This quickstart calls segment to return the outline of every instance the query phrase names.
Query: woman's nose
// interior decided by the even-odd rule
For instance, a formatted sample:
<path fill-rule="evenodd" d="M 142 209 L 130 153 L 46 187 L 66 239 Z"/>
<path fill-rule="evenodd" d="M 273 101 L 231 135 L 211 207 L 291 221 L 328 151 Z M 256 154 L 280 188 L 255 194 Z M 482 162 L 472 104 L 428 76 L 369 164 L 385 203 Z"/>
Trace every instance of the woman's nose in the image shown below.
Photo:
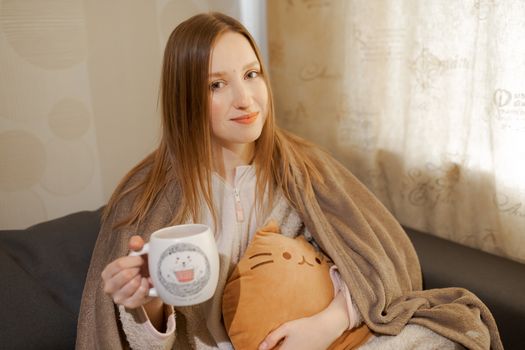
<path fill-rule="evenodd" d="M 241 82 L 235 87 L 234 91 L 234 95 L 233 104 L 235 108 L 240 109 L 245 109 L 249 107 L 251 103 L 251 97 L 249 89 L 245 82 Z"/>

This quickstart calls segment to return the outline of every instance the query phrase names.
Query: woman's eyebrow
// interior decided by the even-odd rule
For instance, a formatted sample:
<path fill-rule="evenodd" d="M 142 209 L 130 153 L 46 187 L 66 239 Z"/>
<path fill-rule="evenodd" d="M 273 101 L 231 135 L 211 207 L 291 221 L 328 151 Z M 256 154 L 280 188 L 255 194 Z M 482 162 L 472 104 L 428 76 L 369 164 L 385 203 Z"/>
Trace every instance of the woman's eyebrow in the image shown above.
<path fill-rule="evenodd" d="M 259 68 L 260 66 L 259 61 L 256 60 L 256 61 L 251 62 L 242 67 L 243 71 L 248 70 L 246 69 L 256 67 Z M 217 71 L 219 72 L 214 72 L 209 75 L 210 78 L 226 76 L 226 72 L 222 71 Z"/>
<path fill-rule="evenodd" d="M 255 60 L 257 61 L 250 62 L 252 63 L 246 64 L 243 68 L 243 70 L 248 70 L 246 69 L 254 67 L 258 67 L 260 66 L 259 61 Z"/>

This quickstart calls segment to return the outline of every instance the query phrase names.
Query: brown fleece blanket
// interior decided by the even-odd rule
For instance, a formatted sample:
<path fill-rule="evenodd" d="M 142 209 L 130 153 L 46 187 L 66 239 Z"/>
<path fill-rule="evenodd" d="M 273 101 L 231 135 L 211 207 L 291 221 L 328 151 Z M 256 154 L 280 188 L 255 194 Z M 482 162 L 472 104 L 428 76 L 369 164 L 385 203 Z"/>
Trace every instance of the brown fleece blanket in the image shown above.
<path fill-rule="evenodd" d="M 294 191 L 294 199 L 306 209 L 298 212 L 318 243 L 338 267 L 367 325 L 375 332 L 393 335 L 398 334 L 408 322 L 424 326 L 470 349 L 503 349 L 496 323 L 490 311 L 477 296 L 464 288 L 453 288 L 426 290 L 422 291 L 422 280 L 419 262 L 415 251 L 408 237 L 399 224 L 382 204 L 344 167 L 324 152 L 313 150 L 311 158 L 322 172 L 324 183 L 313 183 L 317 201 L 305 201 L 299 186 L 290 186 Z"/>
<path fill-rule="evenodd" d="M 289 184 L 293 198 L 299 205 L 298 212 L 307 227 L 323 250 L 330 256 L 338 267 L 367 325 L 375 332 L 393 335 L 398 334 L 407 323 L 422 325 L 470 349 L 503 349 L 496 324 L 488 308 L 471 292 L 460 288 L 435 289 L 422 291 L 421 271 L 416 253 L 410 241 L 398 223 L 376 198 L 345 168 L 325 153 L 309 147 L 303 152 L 309 152 L 312 160 L 321 170 L 323 181 L 313 183 L 317 201 L 309 201 L 305 197 L 300 178 Z M 142 234 L 147 238 L 155 230 L 169 224 L 177 207 L 178 189 L 175 183 L 170 183 L 163 196 L 159 198 L 143 227 L 130 227 L 114 230 L 112 226 L 128 213 L 135 195 L 131 193 L 122 200 L 102 228 L 96 244 L 86 282 L 79 317 L 77 340 L 77 349 L 115 349 L 127 347 L 118 319 L 118 314 L 110 298 L 103 293 L 100 273 L 109 262 L 128 253 L 127 244 L 129 235 Z M 138 174 L 132 182 L 139 181 L 144 174 Z"/>

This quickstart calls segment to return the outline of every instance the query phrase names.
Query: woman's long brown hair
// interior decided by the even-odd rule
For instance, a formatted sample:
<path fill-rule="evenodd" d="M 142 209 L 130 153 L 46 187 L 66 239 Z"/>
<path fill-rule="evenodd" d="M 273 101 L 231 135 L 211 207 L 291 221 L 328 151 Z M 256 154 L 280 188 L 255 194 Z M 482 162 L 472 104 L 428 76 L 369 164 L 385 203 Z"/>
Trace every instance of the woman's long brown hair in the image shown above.
<path fill-rule="evenodd" d="M 202 198 L 216 220 L 216 213 L 213 203 L 211 187 L 211 178 L 213 170 L 209 103 L 210 97 L 208 78 L 212 48 L 218 37 L 226 31 L 241 33 L 250 43 L 261 65 L 261 75 L 265 80 L 268 91 L 268 114 L 260 136 L 255 143 L 255 156 L 253 161 L 257 176 L 257 203 L 262 204 L 264 195 L 268 194 L 268 206 L 272 205 L 276 189 L 280 189 L 289 200 L 291 198 L 288 185 L 294 177 L 301 176 L 306 193 L 313 195 L 309 174 L 316 174 L 315 168 L 299 150 L 307 143 L 292 136 L 284 136 L 285 132 L 276 128 L 271 87 L 257 45 L 245 27 L 235 19 L 220 13 L 198 14 L 178 25 L 168 39 L 163 58 L 161 89 L 162 123 L 162 135 L 159 147 L 129 172 L 120 182 L 108 203 L 103 218 L 106 219 L 119 201 L 130 192 L 139 190 L 128 219 L 118 225 L 141 224 L 169 181 L 177 181 L 182 194 L 178 212 L 174 214 L 172 223 L 180 223 L 189 219 L 199 222 Z M 143 181 L 130 187 L 126 186 L 136 174 L 143 171 L 147 174 Z M 168 178 L 172 173 L 175 179 Z"/>

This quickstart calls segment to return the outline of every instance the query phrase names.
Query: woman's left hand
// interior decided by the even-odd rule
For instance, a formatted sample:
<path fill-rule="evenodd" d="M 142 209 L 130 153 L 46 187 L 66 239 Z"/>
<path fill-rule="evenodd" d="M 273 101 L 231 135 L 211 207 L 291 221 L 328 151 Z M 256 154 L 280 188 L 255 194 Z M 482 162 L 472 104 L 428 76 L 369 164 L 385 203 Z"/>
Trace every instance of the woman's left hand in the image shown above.
<path fill-rule="evenodd" d="M 274 349 L 278 344 L 280 345 L 279 349 L 282 350 L 306 349 L 313 350 L 326 350 L 337 337 L 333 338 L 326 333 L 322 331 L 321 323 L 315 320 L 316 316 L 303 318 L 285 323 L 268 335 L 259 348 L 259 350 L 265 350 Z"/>
<path fill-rule="evenodd" d="M 275 348 L 278 344 L 280 350 L 293 350 L 297 349 L 306 350 L 325 350 L 348 328 L 349 322 L 345 299 L 341 292 L 337 295 L 328 307 L 319 313 L 310 317 L 302 318 L 284 323 L 279 327 L 270 333 L 266 337 L 259 347 L 259 350 L 269 350 Z"/>

